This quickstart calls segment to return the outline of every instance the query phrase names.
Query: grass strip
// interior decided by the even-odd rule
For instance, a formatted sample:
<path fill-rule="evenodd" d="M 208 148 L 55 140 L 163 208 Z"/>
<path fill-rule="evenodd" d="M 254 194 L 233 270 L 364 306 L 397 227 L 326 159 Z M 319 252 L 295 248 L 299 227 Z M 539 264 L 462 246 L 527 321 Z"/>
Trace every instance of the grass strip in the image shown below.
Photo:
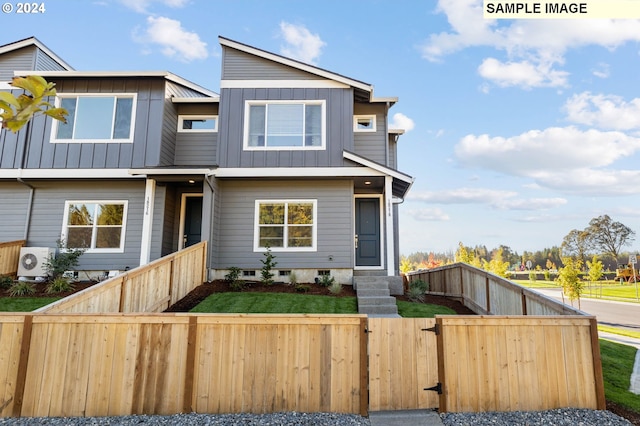
<path fill-rule="evenodd" d="M 609 340 L 599 339 L 600 344 L 603 372 L 605 392 L 605 396 L 608 401 L 614 402 L 640 414 L 640 396 L 629 392 L 630 383 L 630 379 L 633 369 L 637 349 L 633 347 L 608 341 Z"/>
<path fill-rule="evenodd" d="M 60 297 L 4 297 L 0 299 L 0 312 L 29 312 L 54 302 L 60 299 Z"/>

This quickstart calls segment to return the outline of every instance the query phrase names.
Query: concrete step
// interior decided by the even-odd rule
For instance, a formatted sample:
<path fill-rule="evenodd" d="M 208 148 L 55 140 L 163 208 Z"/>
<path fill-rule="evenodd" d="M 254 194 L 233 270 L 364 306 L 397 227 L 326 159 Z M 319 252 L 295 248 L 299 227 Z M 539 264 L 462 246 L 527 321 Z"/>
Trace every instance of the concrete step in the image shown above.
<path fill-rule="evenodd" d="M 361 314 L 376 316 L 385 316 L 398 315 L 397 305 L 369 305 L 367 306 L 359 306 L 357 311 Z"/>
<path fill-rule="evenodd" d="M 358 297 L 373 297 L 390 296 L 390 293 L 388 288 L 359 288 L 357 292 Z"/>
<path fill-rule="evenodd" d="M 395 297 L 387 296 L 366 297 L 362 297 L 358 296 L 357 300 L 359 306 L 378 306 L 391 305 L 396 306 L 396 301 Z"/>

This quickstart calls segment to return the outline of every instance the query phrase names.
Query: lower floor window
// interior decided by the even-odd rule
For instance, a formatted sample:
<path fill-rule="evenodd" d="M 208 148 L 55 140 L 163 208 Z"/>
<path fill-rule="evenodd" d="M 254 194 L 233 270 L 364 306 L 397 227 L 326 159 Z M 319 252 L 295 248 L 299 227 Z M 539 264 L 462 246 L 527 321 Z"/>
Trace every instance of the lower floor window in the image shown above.
<path fill-rule="evenodd" d="M 90 250 L 94 252 L 122 251 L 124 247 L 125 221 L 127 206 L 127 201 L 67 201 L 65 205 L 64 227 L 61 235 L 67 248 L 80 248 Z"/>
<path fill-rule="evenodd" d="M 293 251 L 315 250 L 316 244 L 316 200 L 293 200 L 281 201 L 257 200 L 256 205 L 256 216 L 255 249 L 272 248 L 277 251 L 286 249 Z"/>

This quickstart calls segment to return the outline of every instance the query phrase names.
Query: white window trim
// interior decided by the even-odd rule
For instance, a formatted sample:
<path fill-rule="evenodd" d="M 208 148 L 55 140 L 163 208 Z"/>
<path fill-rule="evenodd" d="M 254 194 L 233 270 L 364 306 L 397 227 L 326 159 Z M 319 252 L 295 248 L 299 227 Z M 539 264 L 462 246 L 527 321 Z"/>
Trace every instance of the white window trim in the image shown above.
<path fill-rule="evenodd" d="M 178 126 L 177 131 L 180 133 L 213 133 L 218 131 L 218 115 L 193 115 L 185 114 L 178 116 Z M 214 129 L 183 129 L 183 120 L 208 120 L 210 119 L 215 120 L 215 125 Z"/>
<path fill-rule="evenodd" d="M 353 118 L 353 131 L 358 133 L 363 132 L 376 132 L 377 125 L 376 124 L 376 115 L 354 115 Z M 360 120 L 361 119 L 370 119 L 372 122 L 372 127 L 369 129 L 362 129 L 358 128 L 358 120 Z"/>
<path fill-rule="evenodd" d="M 269 249 L 273 252 L 313 252 L 317 251 L 317 228 L 318 224 L 317 207 L 317 199 L 261 199 L 259 200 L 255 200 L 254 217 L 254 252 L 265 252 L 267 248 L 259 246 L 259 232 L 260 228 L 259 219 L 259 212 L 260 204 L 277 204 L 281 203 L 286 204 L 291 203 L 295 204 L 302 203 L 313 204 L 312 244 L 312 247 L 272 247 Z M 288 232 L 288 228 L 285 223 L 284 228 L 283 242 L 286 244 Z"/>
<path fill-rule="evenodd" d="M 56 138 L 59 121 L 54 119 L 53 121 L 50 138 L 50 143 L 129 143 L 133 143 L 137 108 L 137 93 L 58 93 L 55 100 L 55 107 L 61 107 L 61 98 L 70 98 L 74 97 L 78 98 L 83 97 L 130 97 L 133 99 L 132 106 L 130 131 L 128 139 L 58 139 Z"/>
<path fill-rule="evenodd" d="M 295 151 L 326 150 L 326 135 L 327 131 L 326 120 L 326 101 L 324 100 L 245 100 L 244 121 L 243 144 L 243 149 L 249 151 Z M 303 146 L 298 147 L 294 146 L 283 146 L 269 147 L 270 146 L 259 147 L 249 146 L 249 121 L 250 107 L 254 105 L 267 105 L 269 104 L 293 104 L 316 105 L 321 105 L 321 125 L 322 133 L 320 146 L 307 147 Z"/>
<path fill-rule="evenodd" d="M 61 235 L 61 240 L 66 243 L 67 237 L 66 233 L 67 229 L 69 209 L 69 204 L 124 204 L 123 213 L 123 221 L 120 238 L 120 248 L 89 248 L 85 250 L 85 253 L 124 253 L 126 228 L 128 209 L 128 200 L 67 200 L 65 203 Z M 92 233 L 92 244 L 94 244 L 94 240 L 96 227 L 94 225 Z"/>

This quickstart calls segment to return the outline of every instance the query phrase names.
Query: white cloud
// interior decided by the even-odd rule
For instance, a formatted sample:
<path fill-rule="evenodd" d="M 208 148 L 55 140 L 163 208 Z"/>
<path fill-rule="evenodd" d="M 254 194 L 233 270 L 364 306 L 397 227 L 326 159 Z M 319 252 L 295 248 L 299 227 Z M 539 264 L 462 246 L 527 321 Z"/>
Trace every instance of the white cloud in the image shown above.
<path fill-rule="evenodd" d="M 280 29 L 281 35 L 287 44 L 281 47 L 281 54 L 306 63 L 315 64 L 321 53 L 322 48 L 326 45 L 317 34 L 312 34 L 305 26 L 291 24 L 284 21 L 280 23 Z"/>
<path fill-rule="evenodd" d="M 580 130 L 574 127 L 550 128 L 541 131 L 530 131 L 510 138 L 470 135 L 463 138 L 455 147 L 455 154 L 460 163 L 465 166 L 496 171 L 509 175 L 531 178 L 540 187 L 549 188 L 567 193 L 587 195 L 624 195 L 640 193 L 640 171 L 623 169 L 614 165 L 617 161 L 627 159 L 640 150 L 640 138 L 635 138 L 616 131 Z"/>
<path fill-rule="evenodd" d="M 625 130 L 640 129 L 640 98 L 633 99 L 627 103 L 622 97 L 611 95 L 593 95 L 587 91 L 573 96 L 565 103 L 564 109 L 567 113 L 567 119 L 573 122 L 606 129 Z"/>
<path fill-rule="evenodd" d="M 120 0 L 121 3 L 127 7 L 137 12 L 142 13 L 147 13 L 148 8 L 154 3 L 162 4 L 169 7 L 176 8 L 180 8 L 186 6 L 190 0 Z"/>
<path fill-rule="evenodd" d="M 390 129 L 402 129 L 406 132 L 410 131 L 415 127 L 415 123 L 412 119 L 401 113 L 395 113 L 392 118 L 392 122 L 388 124 Z"/>
<path fill-rule="evenodd" d="M 631 41 L 640 41 L 640 20 L 613 20 L 609 19 L 587 20 L 494 20 L 483 18 L 483 0 L 439 0 L 437 11 L 446 15 L 450 26 L 450 31 L 433 34 L 421 47 L 423 57 L 431 61 L 439 61 L 445 56 L 470 47 L 489 47 L 505 52 L 506 60 L 487 62 L 490 58 L 484 60 L 481 75 L 494 75 L 493 81 L 500 86 L 519 85 L 524 82 L 524 87 L 532 87 L 531 82 L 540 79 L 548 86 L 564 85 L 566 73 L 553 68 L 564 63 L 564 55 L 568 49 L 592 45 L 612 49 Z M 510 67 L 520 73 L 521 79 L 510 78 L 503 73 Z"/>
<path fill-rule="evenodd" d="M 597 69 L 593 69 L 592 71 L 593 75 L 599 78 L 604 79 L 608 78 L 610 75 L 610 67 L 608 64 L 604 63 L 599 63 Z"/>
<path fill-rule="evenodd" d="M 207 50 L 207 43 L 203 42 L 197 33 L 188 31 L 184 29 L 179 21 L 164 17 L 153 17 L 151 16 L 146 19 L 148 25 L 142 36 L 134 36 L 135 40 L 141 43 L 159 45 L 164 55 L 185 62 L 189 62 L 199 59 L 206 59 L 210 53 Z"/>
<path fill-rule="evenodd" d="M 436 192 L 421 192 L 407 196 L 407 200 L 428 202 L 430 204 L 473 204 L 486 205 L 498 210 L 546 210 L 561 206 L 567 203 L 566 199 L 557 197 L 553 198 L 519 198 L 517 192 L 482 188 L 455 188 L 457 189 L 444 190 Z"/>
<path fill-rule="evenodd" d="M 421 221 L 449 221 L 450 217 L 444 212 L 438 208 L 426 208 L 422 209 L 410 209 L 406 211 L 408 215 L 416 220 Z"/>
<path fill-rule="evenodd" d="M 568 73 L 552 69 L 552 64 L 546 64 L 540 63 L 534 64 L 528 61 L 514 62 L 510 62 L 504 63 L 494 58 L 486 58 L 478 69 L 479 74 L 484 78 L 492 81 L 501 87 L 516 86 L 520 86 L 525 88 L 566 86 Z"/>

